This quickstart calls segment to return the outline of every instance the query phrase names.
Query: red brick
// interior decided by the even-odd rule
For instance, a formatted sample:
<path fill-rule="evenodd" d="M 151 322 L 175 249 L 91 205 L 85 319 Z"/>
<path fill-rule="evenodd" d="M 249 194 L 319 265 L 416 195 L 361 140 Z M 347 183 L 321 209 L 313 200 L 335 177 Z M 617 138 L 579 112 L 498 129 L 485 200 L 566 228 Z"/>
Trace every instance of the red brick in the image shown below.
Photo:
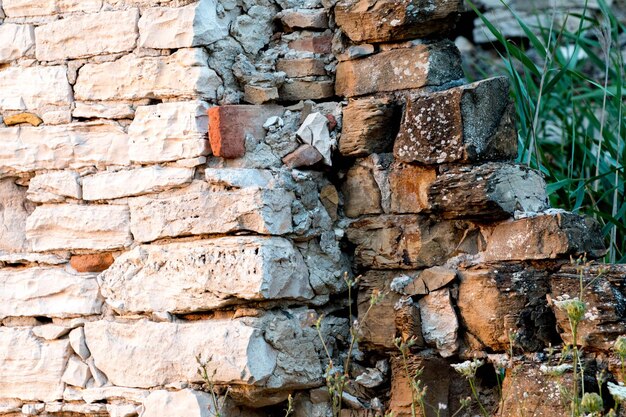
<path fill-rule="evenodd" d="M 107 269 L 115 261 L 111 253 L 96 253 L 98 254 L 73 255 L 70 260 L 70 265 L 78 272 L 101 272 Z"/>
<path fill-rule="evenodd" d="M 233 159 L 241 157 L 245 154 L 245 140 L 246 134 L 250 134 L 259 139 L 263 138 L 265 134 L 263 126 L 264 122 L 271 116 L 281 116 L 285 110 L 282 107 L 273 105 L 226 105 L 213 107 L 208 110 L 209 122 L 209 138 L 211 147 L 214 155 L 228 159 Z"/>
<path fill-rule="evenodd" d="M 289 42 L 289 48 L 299 51 L 311 52 L 313 53 L 330 54 L 332 51 L 332 35 L 328 34 L 328 35 L 315 36 L 305 37 L 295 40 Z"/>

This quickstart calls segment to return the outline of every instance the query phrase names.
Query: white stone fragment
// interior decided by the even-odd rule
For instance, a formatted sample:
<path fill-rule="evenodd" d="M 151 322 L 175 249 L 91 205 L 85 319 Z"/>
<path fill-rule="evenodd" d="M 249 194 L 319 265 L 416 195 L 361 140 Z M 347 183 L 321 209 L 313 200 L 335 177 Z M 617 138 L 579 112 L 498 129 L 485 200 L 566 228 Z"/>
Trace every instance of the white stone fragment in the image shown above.
<path fill-rule="evenodd" d="M 68 107 L 72 101 L 72 90 L 67 78 L 67 70 L 65 66 L 44 66 L 22 67 L 10 66 L 0 71 L 0 110 L 36 110 L 48 105 Z"/>
<path fill-rule="evenodd" d="M 202 165 L 206 165 L 207 157 L 205 156 L 199 156 L 199 157 L 183 159 L 178 160 L 173 163 L 174 166 L 184 167 L 191 168 Z"/>
<path fill-rule="evenodd" d="M 150 392 L 146 390 L 133 388 L 112 386 L 104 386 L 106 387 L 92 388 L 88 388 L 80 391 L 80 396 L 85 402 L 90 403 L 99 402 L 99 401 L 115 399 L 123 399 L 134 402 L 140 403 L 148 396 Z"/>
<path fill-rule="evenodd" d="M 275 184 L 275 180 L 271 170 L 238 168 L 207 168 L 205 171 L 205 178 L 208 183 L 215 186 L 227 187 L 228 189 L 237 188 L 256 188 L 260 189 L 267 188 Z"/>
<path fill-rule="evenodd" d="M 34 51 L 35 42 L 34 33 L 34 27 L 31 25 L 23 25 L 6 23 L 1 25 L 0 26 L 0 63 L 5 63 L 13 61 L 26 56 L 31 56 Z"/>
<path fill-rule="evenodd" d="M 51 171 L 44 173 L 38 174 L 30 180 L 27 194 L 27 198 L 31 201 L 41 203 L 64 202 L 67 198 L 82 199 L 82 191 L 79 182 L 79 176 L 76 172 L 70 171 Z"/>
<path fill-rule="evenodd" d="M 459 327 L 457 317 L 451 302 L 449 289 L 445 288 L 440 290 L 434 291 L 423 297 L 419 301 L 423 335 L 426 342 L 435 346 L 443 357 L 449 357 L 455 354 L 458 348 L 458 344 L 457 335 Z"/>
<path fill-rule="evenodd" d="M 87 64 L 80 68 L 74 90 L 76 99 L 80 101 L 135 100 L 147 98 L 176 98 L 180 100 L 197 98 L 216 99 L 217 88 L 221 86 L 221 80 L 215 72 L 208 67 L 208 54 L 203 48 L 188 48 L 179 50 L 170 56 L 148 57 L 137 57 L 133 55 L 127 55 L 113 62 Z"/>
<path fill-rule="evenodd" d="M 61 380 L 70 352 L 68 340 L 42 341 L 34 336 L 30 328 L 18 327 L 0 327 L 0 398 L 15 398 L 32 401 L 53 401 L 62 398 L 64 385 Z"/>
<path fill-rule="evenodd" d="M 129 211 L 127 206 L 115 205 L 93 205 L 89 206 L 68 204 L 38 206 L 27 220 L 26 229 L 26 236 L 35 251 L 83 249 L 98 250 L 106 250 L 122 248 L 130 245 L 132 241 L 129 228 Z"/>
<path fill-rule="evenodd" d="M 84 388 L 91 377 L 91 373 L 88 365 L 83 362 L 76 356 L 71 356 L 68 363 L 67 367 L 62 377 L 62 381 L 70 385 L 78 387 Z"/>
<path fill-rule="evenodd" d="M 73 317 L 83 315 L 100 314 L 102 301 L 99 297 L 98 288 L 95 274 L 72 274 L 61 268 L 41 267 L 34 267 L 25 269 L 14 270 L 10 269 L 0 269 L 0 317 L 19 316 Z"/>
<path fill-rule="evenodd" d="M 28 0 L 3 0 L 3 10 L 7 17 L 20 17 L 41 16 L 52 15 L 56 13 L 57 9 L 56 4 L 56 0 L 40 0 L 36 1 Z"/>
<path fill-rule="evenodd" d="M 208 127 L 207 104 L 201 101 L 189 101 L 185 102 L 177 102 L 163 103 L 151 106 L 141 106 L 137 108 L 135 117 L 129 128 L 129 152 L 131 160 L 142 163 L 153 163 L 179 160 L 203 156 L 210 154 L 210 147 L 207 136 Z"/>
<path fill-rule="evenodd" d="M 75 103 L 75 107 L 71 115 L 76 118 L 94 118 L 117 119 L 131 119 L 135 116 L 135 111 L 132 105 L 125 103 L 107 102 L 99 103 L 79 102 L 81 101 Z"/>
<path fill-rule="evenodd" d="M 218 16 L 218 2 L 214 0 L 200 0 L 199 2 L 182 7 L 159 7 L 149 8 L 145 10 L 139 22 L 140 39 L 138 44 L 142 47 L 162 49 L 167 48 L 179 48 L 209 45 L 228 36 L 229 21 Z"/>
<path fill-rule="evenodd" d="M 210 417 L 220 410 L 214 410 L 210 394 L 205 392 L 197 391 L 189 389 L 185 389 L 180 391 L 173 391 L 160 390 L 152 391 L 143 403 L 144 410 L 139 417 L 157 417 L 183 415 L 186 417 Z"/>
<path fill-rule="evenodd" d="M 53 340 L 58 339 L 64 336 L 70 332 L 70 327 L 54 324 L 44 324 L 46 325 L 37 326 L 33 328 L 33 333 L 38 337 L 42 338 L 46 340 Z"/>
<path fill-rule="evenodd" d="M 41 61 L 51 61 L 67 59 L 85 58 L 96 55 L 117 53 L 129 51 L 135 48 L 138 34 L 137 29 L 137 24 L 139 17 L 139 9 L 128 9 L 126 10 L 73 15 L 40 26 L 35 29 L 36 45 L 36 58 Z"/>
<path fill-rule="evenodd" d="M 87 343 L 97 366 L 114 385 L 127 387 L 146 388 L 174 383 L 200 380 L 197 370 L 196 356 L 200 354 L 205 358 L 212 358 L 207 368 L 210 376 L 215 369 L 214 381 L 219 384 L 261 384 L 269 378 L 276 367 L 277 353 L 264 339 L 260 331 L 243 323 L 239 320 L 209 320 L 183 324 L 142 321 L 130 323 L 119 323 L 103 321 L 85 323 L 85 332 Z"/>
<path fill-rule="evenodd" d="M 58 125 L 71 123 L 72 119 L 72 114 L 70 110 L 53 110 L 51 111 L 47 111 L 42 114 L 41 118 L 44 124 L 49 125 Z"/>
<path fill-rule="evenodd" d="M 109 415 L 109 417 L 136 417 L 140 412 L 140 407 L 132 404 L 106 404 L 106 408 Z"/>
<path fill-rule="evenodd" d="M 84 327 L 79 327 L 74 329 L 70 332 L 69 337 L 70 344 L 73 350 L 81 359 L 85 360 L 91 355 L 89 350 L 86 345 L 84 331 Z"/>
<path fill-rule="evenodd" d="M 289 233 L 292 229 L 291 205 L 295 198 L 293 194 L 283 189 L 267 189 L 211 190 L 207 183 L 200 181 L 195 181 L 188 187 L 147 196 L 136 197 L 129 199 L 131 215 L 131 231 L 138 242 L 149 242 L 160 238 L 206 234 L 221 234 L 239 231 L 251 231 L 262 234 L 279 235 Z"/>
<path fill-rule="evenodd" d="M 22 407 L 22 401 L 17 399 L 0 399 L 0 414 L 8 414 L 13 413 L 20 412 Z M 0 8 L 1 6 L 1 0 L 0 2 Z M 0 16 L 2 16 L 1 11 Z"/>
<path fill-rule="evenodd" d="M 305 300 L 315 296 L 308 282 L 308 269 L 302 257 L 290 241 L 279 237 L 238 236 L 187 242 L 140 246 L 119 256 L 111 267 L 99 275 L 101 291 L 107 302 L 116 309 L 126 312 L 141 312 L 162 311 L 181 313 L 207 310 L 227 305 L 240 300 L 272 300 L 286 298 Z"/>
<path fill-rule="evenodd" d="M 0 129 L 0 175 L 45 170 L 78 169 L 88 167 L 124 166 L 129 164 L 128 155 L 128 137 L 121 127 L 113 123 L 99 122 L 90 122 L 59 126 L 19 127 Z"/>
<path fill-rule="evenodd" d="M 104 200 L 153 193 L 182 186 L 191 182 L 194 174 L 194 169 L 170 167 L 151 166 L 149 167 L 113 172 L 103 172 L 83 178 L 83 200 Z"/>
<path fill-rule="evenodd" d="M 26 189 L 15 184 L 12 178 L 0 180 L 0 252 L 20 252 L 29 248 L 24 235 L 26 221 L 32 208 L 29 209 L 26 201 Z"/>
<path fill-rule="evenodd" d="M 24 404 L 21 409 L 22 414 L 29 416 L 30 415 L 37 415 L 41 413 L 45 408 L 45 404 L 43 403 L 32 403 L 30 404 Z"/>
<path fill-rule="evenodd" d="M 329 166 L 332 166 L 332 149 L 333 145 L 328 128 L 328 120 L 325 116 L 318 112 L 308 115 L 307 117 L 296 133 L 304 142 L 313 146 L 320 152 L 324 158 L 324 163 Z"/>
<path fill-rule="evenodd" d="M 0 251 L 0 262 L 4 262 L 12 264 L 24 264 L 35 263 L 51 265 L 58 265 L 67 263 L 69 259 L 69 254 L 63 254 L 59 255 L 55 254 L 27 253 L 29 252 L 8 253 Z"/>
<path fill-rule="evenodd" d="M 56 415 L 90 415 L 103 415 L 106 411 L 106 404 L 91 404 L 73 403 L 55 402 L 53 403 L 46 403 L 45 408 L 46 413 L 53 413 Z"/>

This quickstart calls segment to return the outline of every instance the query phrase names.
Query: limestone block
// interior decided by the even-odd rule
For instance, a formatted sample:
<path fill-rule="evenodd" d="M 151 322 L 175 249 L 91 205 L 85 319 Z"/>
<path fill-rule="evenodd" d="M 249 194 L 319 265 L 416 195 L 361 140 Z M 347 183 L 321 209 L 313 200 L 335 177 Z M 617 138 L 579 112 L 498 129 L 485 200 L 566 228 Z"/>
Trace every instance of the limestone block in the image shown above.
<path fill-rule="evenodd" d="M 0 25 L 0 63 L 7 63 L 26 56 L 31 56 L 35 45 L 34 30 L 33 25 L 23 25 L 7 23 Z"/>
<path fill-rule="evenodd" d="M 603 256 L 606 252 L 600 228 L 595 220 L 570 213 L 550 211 L 514 221 L 503 222 L 493 227 L 484 227 L 482 233 L 486 243 L 486 248 L 482 258 L 488 262 L 494 261 L 538 259 L 551 259 L 586 253 L 588 257 L 593 258 Z"/>
<path fill-rule="evenodd" d="M 216 89 L 221 86 L 221 80 L 215 72 L 207 66 L 208 57 L 206 51 L 200 48 L 181 49 L 169 56 L 149 57 L 138 57 L 131 54 L 112 62 L 86 64 L 79 71 L 74 90 L 76 100 L 93 100 L 97 101 L 116 100 L 137 100 L 147 98 L 164 99 L 162 98 L 191 99 L 195 98 L 216 99 Z"/>
<path fill-rule="evenodd" d="M 25 188 L 16 185 L 13 179 L 2 179 L 0 183 L 0 251 L 13 252 L 19 252 L 27 249 L 26 239 L 24 235 L 26 220 L 32 209 L 28 207 L 26 200 Z"/>
<path fill-rule="evenodd" d="M 215 415 L 222 410 L 215 410 L 211 394 L 205 392 L 188 389 L 179 391 L 174 391 L 158 390 L 152 391 L 148 397 L 143 402 L 143 411 L 140 417 L 154 417 L 184 415 L 186 417 L 209 417 Z M 219 400 L 220 406 L 224 399 Z M 228 414 L 223 417 L 231 417 Z"/>
<path fill-rule="evenodd" d="M 419 43 L 407 48 L 393 49 L 359 59 L 341 62 L 337 65 L 335 90 L 338 95 L 349 97 L 359 96 L 376 92 L 385 92 L 443 84 L 463 77 L 460 61 L 460 55 L 453 43 L 447 41 L 425 44 Z"/>
<path fill-rule="evenodd" d="M 458 344 L 457 335 L 459 328 L 458 320 L 452 303 L 449 289 L 445 288 L 430 293 L 419 300 L 423 335 L 426 342 L 436 347 L 442 357 L 449 357 L 455 354 L 458 348 Z"/>
<path fill-rule="evenodd" d="M 437 33 L 444 32 L 454 26 L 460 12 L 465 10 L 463 0 L 435 0 L 425 4 L 418 0 L 344 0 L 338 3 L 335 12 L 335 18 L 338 25 L 345 34 L 355 43 L 400 41 L 426 37 Z"/>
<path fill-rule="evenodd" d="M 281 71 L 286 73 L 287 77 L 296 77 L 319 76 L 326 75 L 325 64 L 322 59 L 310 58 L 304 58 L 302 59 L 279 59 L 276 64 L 276 70 Z"/>
<path fill-rule="evenodd" d="M 11 66 L 0 70 L 0 110 L 35 110 L 50 105 L 68 107 L 72 101 L 72 90 L 67 78 L 67 69 L 63 66 L 47 66 L 19 67 Z"/>
<path fill-rule="evenodd" d="M 4 0 L 4 7 L 5 14 L 9 17 L 27 17 L 57 15 L 57 13 L 80 12 L 86 13 L 100 11 L 103 1 L 101 0 L 39 0 L 35 1 L 29 0 Z"/>
<path fill-rule="evenodd" d="M 83 362 L 75 356 L 71 356 L 68 362 L 67 367 L 62 377 L 62 381 L 69 385 L 83 388 L 86 387 L 88 381 L 91 377 L 91 373 L 88 365 Z"/>
<path fill-rule="evenodd" d="M 151 166 L 149 167 L 113 172 L 102 172 L 89 176 L 83 177 L 83 200 L 101 200 L 114 199 L 129 196 L 133 196 L 158 192 L 168 189 L 182 186 L 191 182 L 194 174 L 194 169 L 170 167 Z"/>
<path fill-rule="evenodd" d="M 339 152 L 345 156 L 366 156 L 372 153 L 383 153 L 391 150 L 398 129 L 400 118 L 400 113 L 390 98 L 380 97 L 368 97 L 370 98 L 351 100 L 343 111 L 343 125 L 341 137 L 339 141 Z"/>
<path fill-rule="evenodd" d="M 194 181 L 189 187 L 148 196 L 136 197 L 129 200 L 131 215 L 131 229 L 135 239 L 141 242 L 149 242 L 160 238 L 206 234 L 220 234 L 238 231 L 252 231 L 256 233 L 278 235 L 289 233 L 292 229 L 291 205 L 294 199 L 293 193 L 280 189 L 246 189 L 226 191 L 213 190 L 204 182 Z"/>
<path fill-rule="evenodd" d="M 0 327 L 0 398 L 15 398 L 34 401 L 54 401 L 62 398 L 64 385 L 61 380 L 70 354 L 69 344 L 68 340 L 42 341 L 34 336 L 30 328 L 20 327 Z"/>
<path fill-rule="evenodd" d="M 90 356 L 90 352 L 86 345 L 85 338 L 84 329 L 83 327 L 79 327 L 72 330 L 69 334 L 69 338 L 70 344 L 73 350 L 81 359 L 85 360 Z"/>
<path fill-rule="evenodd" d="M 463 166 L 455 167 L 441 173 L 428 189 L 428 198 L 433 212 L 439 213 L 445 218 L 470 218 L 499 219 L 510 217 L 517 212 L 537 213 L 547 209 L 549 205 L 545 182 L 540 173 L 525 166 L 505 163 L 489 163 L 477 166 Z"/>
<path fill-rule="evenodd" d="M 139 18 L 138 9 L 127 9 L 129 10 L 83 14 L 71 16 L 42 25 L 35 29 L 36 43 L 36 58 L 41 61 L 51 61 L 67 59 L 85 58 L 96 55 L 116 53 L 130 51 L 135 48 L 137 37 L 137 22 Z"/>
<path fill-rule="evenodd" d="M 63 202 L 67 198 L 82 199 L 82 190 L 79 181 L 79 176 L 76 172 L 70 171 L 50 171 L 36 175 L 30 180 L 27 193 L 27 198 L 31 201 L 39 203 L 44 203 Z"/>
<path fill-rule="evenodd" d="M 77 317 L 75 316 L 99 314 L 101 310 L 102 301 L 99 297 L 98 286 L 94 275 L 84 275 L 72 274 L 61 268 L 39 267 L 22 269 L 0 269 L 0 285 L 3 289 L 0 295 L 0 318 L 12 316 Z"/>
<path fill-rule="evenodd" d="M 37 207 L 27 220 L 26 227 L 26 236 L 33 249 L 37 251 L 72 249 L 110 250 L 128 246 L 132 241 L 129 224 L 130 222 L 128 206 L 110 205 L 93 205 L 89 206 L 69 204 L 60 204 L 58 205 L 44 205 Z"/>
<path fill-rule="evenodd" d="M 517 155 L 517 137 L 514 119 L 514 109 L 509 100 L 509 81 L 502 76 L 435 93 L 423 95 L 408 100 L 400 130 L 394 146 L 394 156 L 400 161 L 427 164 L 436 164 L 452 162 L 469 162 L 514 159 Z"/>
<path fill-rule="evenodd" d="M 132 119 L 135 114 L 135 110 L 132 105 L 125 103 L 108 102 L 102 103 L 76 102 L 74 110 L 72 112 L 72 116 L 76 118 L 94 118 L 117 119 Z"/>
<path fill-rule="evenodd" d="M 128 165 L 128 137 L 122 128 L 116 124 L 101 122 L 90 122 L 58 126 L 18 127 L 0 129 L 0 175 L 23 172 L 29 172 L 43 170 L 77 169 L 94 166 L 98 167 L 119 166 Z"/>
<path fill-rule="evenodd" d="M 159 323 L 144 321 L 129 323 L 119 323 L 103 321 L 90 322 L 85 324 L 86 341 L 96 365 L 114 385 L 126 387 L 147 388 L 179 382 L 200 381 L 197 369 L 196 355 L 200 355 L 204 358 L 212 358 L 207 367 L 210 376 L 215 369 L 214 382 L 221 384 L 244 384 L 261 385 L 266 382 L 276 367 L 277 351 L 264 340 L 261 332 L 239 320 L 227 320 L 223 319 L 180 324 L 176 323 Z"/>
<path fill-rule="evenodd" d="M 347 232 L 348 240 L 356 245 L 355 252 L 355 261 L 360 266 L 378 269 L 415 269 L 443 264 L 450 257 L 460 254 L 476 254 L 478 250 L 478 231 L 475 226 L 470 223 L 462 221 L 440 221 L 434 222 L 424 217 L 413 215 L 383 215 L 383 216 L 363 218 L 351 224 Z"/>
<path fill-rule="evenodd" d="M 200 101 L 191 101 L 187 102 L 179 102 L 163 103 L 151 106 L 141 106 L 137 108 L 134 119 L 128 129 L 129 137 L 129 154 L 132 161 L 143 163 L 151 163 L 193 158 L 210 154 L 210 149 L 207 137 L 208 125 L 208 117 L 206 113 L 206 104 Z"/>
<path fill-rule="evenodd" d="M 218 2 L 214 0 L 200 0 L 199 2 L 182 7 L 159 7 L 149 8 L 144 11 L 139 22 L 139 30 L 140 36 L 139 43 L 141 47 L 162 49 L 169 48 L 179 48 L 209 45 L 228 36 L 229 20 L 218 17 Z"/>
<path fill-rule="evenodd" d="M 240 236 L 160 245 L 142 245 L 119 256 L 111 267 L 99 276 L 101 291 L 107 302 L 117 310 L 127 312 L 165 311 L 175 313 L 183 313 L 208 310 L 235 303 L 239 300 L 310 299 L 314 295 L 308 280 L 308 270 L 301 255 L 288 240 L 277 237 Z"/>

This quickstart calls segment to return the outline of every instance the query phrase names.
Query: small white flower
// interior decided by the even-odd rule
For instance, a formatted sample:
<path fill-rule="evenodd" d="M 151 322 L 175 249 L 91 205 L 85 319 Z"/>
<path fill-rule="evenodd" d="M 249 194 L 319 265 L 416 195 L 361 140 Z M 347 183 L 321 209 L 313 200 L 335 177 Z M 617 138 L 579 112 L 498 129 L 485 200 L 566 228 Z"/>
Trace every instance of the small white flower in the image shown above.
<path fill-rule="evenodd" d="M 448 408 L 446 404 L 442 403 L 438 403 L 438 409 L 441 410 L 446 410 Z"/>
<path fill-rule="evenodd" d="M 617 400 L 622 401 L 626 401 L 626 387 L 622 385 L 618 385 L 608 381 L 607 386 L 609 391 L 612 396 Z"/>
<path fill-rule="evenodd" d="M 484 361 L 475 359 L 471 361 L 468 360 L 462 363 L 450 365 L 455 369 L 456 372 L 467 378 L 471 378 L 475 376 L 477 369 L 481 367 L 484 363 Z"/>
<path fill-rule="evenodd" d="M 553 366 L 541 365 L 540 370 L 543 373 L 550 376 L 560 376 L 564 374 L 566 372 L 574 368 L 573 367 L 573 366 L 569 364 L 560 364 L 562 365 Z"/>

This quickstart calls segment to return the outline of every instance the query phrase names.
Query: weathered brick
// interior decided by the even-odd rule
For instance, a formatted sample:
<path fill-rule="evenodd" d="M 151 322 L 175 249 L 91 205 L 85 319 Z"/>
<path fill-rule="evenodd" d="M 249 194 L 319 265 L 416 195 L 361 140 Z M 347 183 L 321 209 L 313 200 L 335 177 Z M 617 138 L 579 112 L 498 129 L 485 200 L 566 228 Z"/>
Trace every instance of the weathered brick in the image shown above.
<path fill-rule="evenodd" d="M 411 47 L 394 49 L 359 59 L 340 62 L 337 67 L 335 88 L 338 95 L 351 97 L 380 92 L 386 92 L 407 89 L 414 89 L 427 86 L 440 85 L 463 77 L 459 53 L 455 46 L 449 41 L 442 41 L 434 43 L 417 44 Z"/>
<path fill-rule="evenodd" d="M 327 98 L 334 96 L 334 84 L 332 80 L 317 80 L 314 78 L 308 79 L 309 77 L 305 78 L 288 79 L 279 89 L 279 94 L 281 99 L 287 101 L 311 100 L 315 100 Z"/>
<path fill-rule="evenodd" d="M 325 9 L 287 9 L 280 12 L 279 16 L 283 25 L 289 29 L 324 29 L 328 28 L 328 17 Z"/>
<path fill-rule="evenodd" d="M 285 72 L 288 77 L 301 77 L 326 75 L 325 65 L 322 60 L 313 58 L 305 58 L 301 59 L 278 59 L 275 70 Z"/>
<path fill-rule="evenodd" d="M 293 49 L 297 51 L 309 52 L 323 54 L 330 54 L 332 51 L 332 35 L 328 34 L 324 34 L 322 35 L 315 35 L 303 37 L 295 40 L 290 41 L 288 45 L 290 49 Z"/>

